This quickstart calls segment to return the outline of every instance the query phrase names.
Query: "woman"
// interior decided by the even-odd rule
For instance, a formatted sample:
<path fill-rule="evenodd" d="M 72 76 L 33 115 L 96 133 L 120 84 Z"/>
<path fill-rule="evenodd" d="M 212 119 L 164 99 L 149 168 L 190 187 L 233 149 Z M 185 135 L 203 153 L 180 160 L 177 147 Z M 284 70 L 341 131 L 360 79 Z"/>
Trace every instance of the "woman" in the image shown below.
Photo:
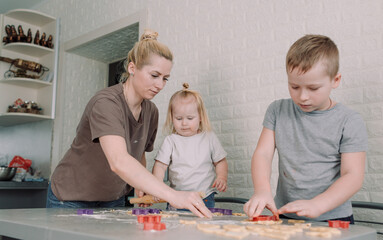
<path fill-rule="evenodd" d="M 137 191 L 141 197 L 144 192 L 165 200 L 175 207 L 190 209 L 193 213 L 200 217 L 211 217 L 210 211 L 206 208 L 197 192 L 187 192 L 175 191 L 149 173 L 146 169 L 145 151 L 152 151 L 158 125 L 158 109 L 150 100 L 163 89 L 170 75 L 173 57 L 171 51 L 164 45 L 157 41 L 157 32 L 146 31 L 128 54 L 122 83 L 104 89 L 97 93 L 88 103 L 78 126 L 76 136 L 71 146 L 54 171 L 48 191 L 47 207 L 64 207 L 81 208 L 104 207 L 123 207 L 125 203 L 125 195 L 131 190 L 131 186 L 142 191 Z"/>

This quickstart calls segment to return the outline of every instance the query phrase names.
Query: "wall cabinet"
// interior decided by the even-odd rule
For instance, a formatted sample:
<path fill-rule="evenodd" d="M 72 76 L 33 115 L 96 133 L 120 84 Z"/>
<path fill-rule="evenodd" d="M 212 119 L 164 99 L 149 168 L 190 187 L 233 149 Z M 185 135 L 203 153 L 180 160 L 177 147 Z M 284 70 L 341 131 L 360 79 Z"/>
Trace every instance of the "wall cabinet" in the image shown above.
<path fill-rule="evenodd" d="M 0 61 L 0 126 L 9 126 L 50 119 L 54 119 L 55 115 L 56 91 L 59 40 L 59 23 L 58 19 L 37 11 L 25 9 L 17 9 L 1 15 L 1 41 L 7 34 L 5 28 L 8 25 L 14 25 L 17 31 L 19 25 L 22 26 L 25 35 L 27 35 L 29 29 L 31 29 L 32 35 L 32 43 L 22 42 L 11 42 L 6 44 L 2 43 L 0 49 L 0 56 L 12 59 L 21 59 L 38 63 L 50 70 L 37 78 L 38 79 L 26 77 L 17 77 L 5 74 L 12 65 L 12 70 L 17 70 L 15 66 L 6 62 Z M 18 97 L 24 101 L 34 101 L 42 110 L 42 114 L 11 112 L 7 112 L 9 106 L 11 106 Z M 34 44 L 35 34 L 38 29 L 41 39 L 42 33 L 46 33 L 46 40 L 50 34 L 53 36 L 53 48 Z M 40 74 L 33 73 L 35 76 Z"/>

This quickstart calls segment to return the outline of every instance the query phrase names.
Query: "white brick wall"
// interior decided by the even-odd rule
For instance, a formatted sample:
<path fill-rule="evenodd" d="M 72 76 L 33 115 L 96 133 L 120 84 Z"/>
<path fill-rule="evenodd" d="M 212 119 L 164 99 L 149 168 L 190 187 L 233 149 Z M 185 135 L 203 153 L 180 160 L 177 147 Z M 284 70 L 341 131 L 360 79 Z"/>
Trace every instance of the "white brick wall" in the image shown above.
<path fill-rule="evenodd" d="M 60 29 L 61 27 L 60 38 L 61 45 L 59 68 L 60 75 L 58 81 L 58 93 L 56 109 L 56 115 L 54 135 L 54 142 L 52 152 L 52 171 L 65 153 L 72 142 L 75 135 L 76 128 L 86 104 L 91 97 L 99 90 L 106 86 L 108 70 L 108 65 L 72 54 L 65 53 L 62 49 L 65 42 L 71 40 L 136 12 L 147 2 L 143 1 L 131 1 L 117 0 L 110 1 L 100 0 L 85 1 L 75 0 L 65 1 L 51 0 L 42 3 L 37 9 L 35 9 L 61 19 Z"/>
<path fill-rule="evenodd" d="M 171 47 L 176 58 L 170 81 L 162 93 L 154 99 L 160 110 L 160 122 L 163 123 L 169 96 L 176 90 L 180 89 L 182 82 L 190 82 L 191 88 L 202 92 L 213 125 L 228 154 L 228 159 L 230 168 L 228 193 L 220 195 L 244 197 L 249 198 L 252 194 L 252 186 L 249 168 L 251 156 L 256 144 L 262 125 L 263 115 L 269 103 L 276 99 L 289 97 L 287 89 L 284 59 L 289 46 L 300 37 L 310 33 L 327 35 L 335 41 L 340 50 L 340 70 L 343 76 L 341 86 L 332 93 L 333 97 L 361 113 L 367 124 L 370 148 L 367 154 L 366 174 L 363 189 L 352 199 L 370 201 L 383 202 L 383 189 L 381 185 L 383 174 L 383 120 L 383 2 L 379 0 L 297 0 L 283 1 L 243 0 L 239 1 L 223 0 L 200 0 L 192 1 L 160 0 L 135 1 L 77 0 L 67 1 L 51 0 L 40 6 L 40 11 L 62 18 L 62 42 L 72 39 L 144 8 L 148 8 L 148 27 L 159 31 L 159 40 Z M 54 134 L 61 134 L 60 150 L 53 160 L 53 168 L 70 143 L 81 111 L 89 98 L 95 91 L 103 86 L 102 74 L 93 73 L 89 68 L 97 67 L 106 72 L 99 64 L 83 59 L 70 56 L 60 63 L 60 68 L 65 70 L 60 81 L 65 82 L 65 87 L 60 90 L 64 96 L 59 107 L 64 109 L 65 115 L 60 116 L 64 130 Z M 148 158 L 150 168 L 154 154 L 164 137 L 160 134 L 156 143 L 156 149 Z M 275 166 L 272 184 L 275 189 L 277 175 Z M 79 82 L 84 82 L 83 88 L 72 88 Z"/>

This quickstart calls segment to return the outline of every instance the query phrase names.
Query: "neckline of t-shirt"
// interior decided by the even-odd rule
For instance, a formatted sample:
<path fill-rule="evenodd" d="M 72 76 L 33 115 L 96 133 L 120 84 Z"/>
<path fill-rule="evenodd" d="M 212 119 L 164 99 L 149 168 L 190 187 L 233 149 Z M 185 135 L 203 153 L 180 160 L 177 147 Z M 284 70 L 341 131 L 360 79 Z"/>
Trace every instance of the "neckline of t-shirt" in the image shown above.
<path fill-rule="evenodd" d="M 121 88 L 122 92 L 121 92 L 123 100 L 128 111 L 128 116 L 130 120 L 131 120 L 134 125 L 134 126 L 138 126 L 143 124 L 143 112 L 145 109 L 145 103 L 144 105 L 145 100 L 144 98 L 141 104 L 141 111 L 139 117 L 139 118 L 137 121 L 134 117 L 133 114 L 130 109 L 127 101 L 125 97 L 123 87 L 123 83 L 121 83 Z"/>
<path fill-rule="evenodd" d="M 178 133 L 174 133 L 172 134 L 178 137 L 187 139 L 188 138 L 195 138 L 200 136 L 206 133 L 207 132 L 202 132 L 198 133 L 192 136 L 185 136 L 179 135 Z"/>
<path fill-rule="evenodd" d="M 340 107 L 341 103 L 337 103 L 332 107 L 330 109 L 322 110 L 318 110 L 310 112 L 305 112 L 297 105 L 291 100 L 295 109 L 296 109 L 302 114 L 310 116 L 315 116 L 327 114 L 331 113 L 335 111 Z"/>

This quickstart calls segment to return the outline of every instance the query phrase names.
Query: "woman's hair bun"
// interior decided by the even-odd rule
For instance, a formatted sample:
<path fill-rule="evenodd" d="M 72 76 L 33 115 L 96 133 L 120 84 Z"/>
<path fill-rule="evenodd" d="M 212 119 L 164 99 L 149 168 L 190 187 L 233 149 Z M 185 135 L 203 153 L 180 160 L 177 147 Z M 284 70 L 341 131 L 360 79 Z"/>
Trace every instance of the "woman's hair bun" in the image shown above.
<path fill-rule="evenodd" d="M 187 83 L 183 83 L 183 90 L 187 90 L 189 88 L 189 84 Z"/>
<path fill-rule="evenodd" d="M 158 34 L 157 32 L 147 29 L 146 29 L 144 33 L 142 35 L 140 41 L 147 39 L 156 40 L 157 40 Z"/>

